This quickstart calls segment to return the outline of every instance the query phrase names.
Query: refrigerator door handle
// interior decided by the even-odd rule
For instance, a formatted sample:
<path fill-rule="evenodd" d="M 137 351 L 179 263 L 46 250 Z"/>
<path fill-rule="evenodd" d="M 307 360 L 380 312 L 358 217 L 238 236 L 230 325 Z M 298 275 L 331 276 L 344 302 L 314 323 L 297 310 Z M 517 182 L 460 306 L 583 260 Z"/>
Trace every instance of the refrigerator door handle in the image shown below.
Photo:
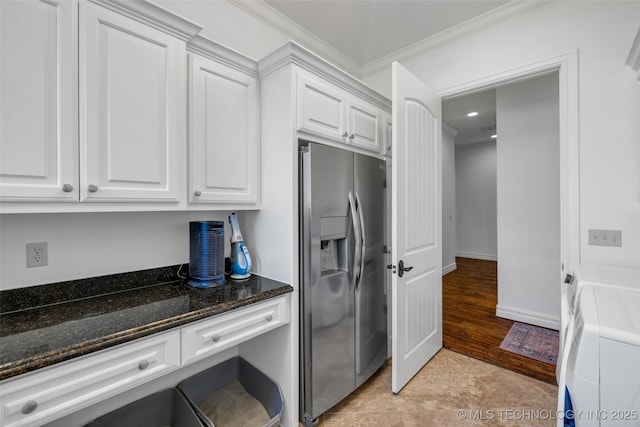
<path fill-rule="evenodd" d="M 360 226 L 360 257 L 358 269 L 358 279 L 356 283 L 356 291 L 359 288 L 362 278 L 364 272 L 365 262 L 365 247 L 366 240 L 364 218 L 360 200 L 357 192 L 355 193 L 356 199 L 356 210 L 358 214 Z"/>
<path fill-rule="evenodd" d="M 352 276 L 352 288 L 357 285 L 359 270 L 362 256 L 361 251 L 361 247 L 360 242 L 361 240 L 359 222 L 358 217 L 356 211 L 356 204 L 355 206 L 353 195 L 351 191 L 349 191 L 348 196 L 349 204 L 353 226 L 354 233 L 355 237 L 355 244 L 354 242 L 355 251 L 353 263 L 351 270 Z"/>

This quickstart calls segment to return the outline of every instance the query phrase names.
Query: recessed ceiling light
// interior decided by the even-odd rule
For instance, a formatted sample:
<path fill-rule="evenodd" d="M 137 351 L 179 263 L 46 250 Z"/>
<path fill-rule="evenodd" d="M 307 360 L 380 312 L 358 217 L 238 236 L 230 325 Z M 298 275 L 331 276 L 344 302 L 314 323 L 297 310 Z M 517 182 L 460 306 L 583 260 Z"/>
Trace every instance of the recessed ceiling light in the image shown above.
<path fill-rule="evenodd" d="M 471 112 L 470 112 L 466 115 L 469 117 L 474 117 L 478 115 L 479 113 L 475 111 Z"/>
<path fill-rule="evenodd" d="M 491 135 L 492 140 L 493 139 L 497 139 L 497 134 L 493 134 L 495 135 Z"/>

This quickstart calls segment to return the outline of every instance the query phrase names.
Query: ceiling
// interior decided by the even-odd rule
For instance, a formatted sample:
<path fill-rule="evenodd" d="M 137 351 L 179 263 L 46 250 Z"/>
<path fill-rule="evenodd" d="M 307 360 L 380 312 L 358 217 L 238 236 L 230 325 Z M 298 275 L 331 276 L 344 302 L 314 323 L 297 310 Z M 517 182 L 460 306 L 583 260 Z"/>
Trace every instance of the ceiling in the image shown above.
<path fill-rule="evenodd" d="M 508 3 L 508 0 L 264 0 L 265 3 L 362 66 L 462 23 Z"/>
<path fill-rule="evenodd" d="M 455 138 L 456 145 L 493 141 L 491 135 L 497 134 L 496 127 L 496 89 L 492 89 L 480 92 L 477 92 L 460 97 L 444 100 L 442 104 L 442 111 L 443 121 L 456 130 L 458 133 Z M 479 114 L 474 117 L 468 117 L 467 114 L 473 111 Z"/>

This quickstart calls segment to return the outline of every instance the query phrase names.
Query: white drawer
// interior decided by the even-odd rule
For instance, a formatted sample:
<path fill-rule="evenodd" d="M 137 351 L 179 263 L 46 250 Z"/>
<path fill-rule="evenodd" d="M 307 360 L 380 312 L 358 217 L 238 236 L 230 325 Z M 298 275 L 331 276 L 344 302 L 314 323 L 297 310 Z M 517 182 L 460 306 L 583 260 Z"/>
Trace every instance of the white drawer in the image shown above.
<path fill-rule="evenodd" d="M 182 363 L 186 364 L 229 348 L 263 333 L 276 328 L 289 322 L 290 318 L 289 311 L 289 295 L 285 295 L 214 317 L 182 328 Z"/>
<path fill-rule="evenodd" d="M 176 330 L 97 352 L 79 359 L 3 381 L 0 385 L 0 398 L 1 402 L 0 425 L 6 427 L 39 425 L 105 399 L 153 378 L 160 376 L 180 365 L 180 332 Z"/>

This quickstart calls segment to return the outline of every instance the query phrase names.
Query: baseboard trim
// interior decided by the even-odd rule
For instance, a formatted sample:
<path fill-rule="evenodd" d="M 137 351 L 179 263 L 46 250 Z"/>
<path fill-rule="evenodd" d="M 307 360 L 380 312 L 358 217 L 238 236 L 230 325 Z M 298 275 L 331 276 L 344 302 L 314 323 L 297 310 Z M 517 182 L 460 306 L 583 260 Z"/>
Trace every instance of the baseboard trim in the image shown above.
<path fill-rule="evenodd" d="M 456 257 L 467 258 L 475 259 L 492 261 L 496 261 L 498 260 L 497 255 L 485 254 L 474 253 L 464 252 L 456 252 Z"/>
<path fill-rule="evenodd" d="M 555 330 L 559 330 L 560 326 L 560 321 L 559 317 L 549 315 L 520 309 L 514 307 L 510 307 L 498 304 L 496 307 L 496 316 L 522 322 Z"/>
<path fill-rule="evenodd" d="M 457 265 L 455 262 L 445 267 L 443 267 L 442 272 L 442 274 L 443 276 L 457 269 Z"/>

